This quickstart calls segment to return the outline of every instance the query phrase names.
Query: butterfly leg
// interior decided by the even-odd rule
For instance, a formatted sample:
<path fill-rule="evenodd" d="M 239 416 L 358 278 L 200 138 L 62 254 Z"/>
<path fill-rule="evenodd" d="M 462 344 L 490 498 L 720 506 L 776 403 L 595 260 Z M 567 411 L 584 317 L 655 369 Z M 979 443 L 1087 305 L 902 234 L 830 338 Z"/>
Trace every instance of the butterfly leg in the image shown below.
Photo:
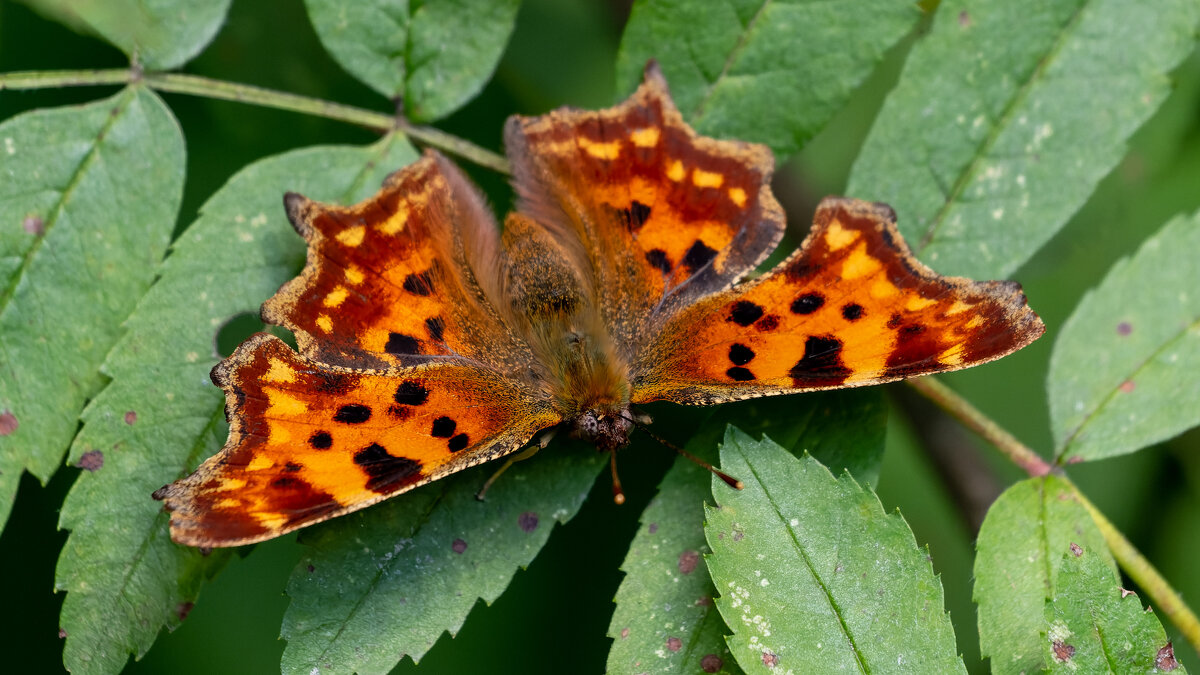
<path fill-rule="evenodd" d="M 531 458 L 549 442 L 549 438 L 543 438 L 544 443 L 540 441 L 523 451 L 509 456 L 501 466 L 484 484 L 476 494 L 476 499 L 480 501 L 484 501 L 487 492 L 490 488 L 497 480 L 510 466 L 516 462 Z"/>

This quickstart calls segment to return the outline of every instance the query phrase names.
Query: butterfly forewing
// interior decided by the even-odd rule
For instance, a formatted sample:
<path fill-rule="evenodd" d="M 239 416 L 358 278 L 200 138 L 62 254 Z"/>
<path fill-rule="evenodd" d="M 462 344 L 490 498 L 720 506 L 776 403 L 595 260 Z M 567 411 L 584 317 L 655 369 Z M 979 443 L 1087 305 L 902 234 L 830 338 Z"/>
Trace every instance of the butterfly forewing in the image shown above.
<path fill-rule="evenodd" d="M 421 363 L 430 357 L 457 353 L 512 372 L 513 362 L 525 354 L 524 345 L 498 319 L 484 289 L 499 246 L 498 228 L 477 192 L 451 163 L 429 152 L 421 160 L 391 175 L 377 195 L 353 207 L 320 204 L 292 194 L 287 197 L 288 214 L 296 228 L 309 242 L 309 258 L 304 271 L 263 306 L 265 320 L 293 329 L 303 354 L 328 364 L 373 368 Z"/>

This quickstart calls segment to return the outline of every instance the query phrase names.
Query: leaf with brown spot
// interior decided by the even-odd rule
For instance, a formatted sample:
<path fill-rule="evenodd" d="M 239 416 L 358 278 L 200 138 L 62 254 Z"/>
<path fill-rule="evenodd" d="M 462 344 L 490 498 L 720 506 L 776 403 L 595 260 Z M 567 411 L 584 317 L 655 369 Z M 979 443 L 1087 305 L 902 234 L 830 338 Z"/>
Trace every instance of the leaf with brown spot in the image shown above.
<path fill-rule="evenodd" d="M 154 272 L 166 250 L 178 213 L 184 179 L 185 147 L 178 123 L 158 95 L 141 86 L 131 86 L 108 98 L 84 105 L 31 111 L 0 123 L 0 139 L 5 139 L 0 162 L 0 322 L 0 462 L 7 477 L 0 481 L 0 527 L 6 518 L 20 473 L 26 469 L 44 484 L 56 470 L 76 431 L 83 405 L 105 385 L 99 366 L 123 332 L 122 324 L 154 279 Z"/>
<path fill-rule="evenodd" d="M 1064 554 L 1070 555 L 1072 545 L 1100 560 L 1115 572 L 1116 566 L 1109 555 L 1104 541 L 1087 512 L 1061 480 L 1053 476 L 1024 480 L 1008 488 L 991 506 L 979 532 L 974 570 L 974 598 L 978 606 L 981 654 L 992 661 L 995 668 L 1037 673 L 1046 667 L 1047 650 L 1043 648 L 1043 607 L 1055 588 Z"/>
<path fill-rule="evenodd" d="M 1046 382 L 1058 462 L 1093 460 L 1125 454 L 1168 439 L 1200 423 L 1200 345 L 1200 292 L 1200 266 L 1196 265 L 1193 252 L 1200 249 L 1200 212 L 1175 218 L 1146 240 L 1134 255 L 1116 262 L 1101 283 L 1084 297 L 1064 325 L 1055 343 Z"/>
<path fill-rule="evenodd" d="M 1169 644 L 1163 627 L 1153 612 L 1146 612 L 1136 594 L 1121 593 L 1120 579 L 1109 563 L 1107 551 L 1102 548 L 1097 550 L 1071 545 L 1075 548 L 1052 550 L 1051 554 L 1060 561 L 1055 581 L 1053 598 L 1045 604 L 1045 631 L 1048 648 L 1050 673 L 1125 673 L 1166 671 L 1162 649 Z M 1176 662 L 1174 672 L 1187 672 Z"/>

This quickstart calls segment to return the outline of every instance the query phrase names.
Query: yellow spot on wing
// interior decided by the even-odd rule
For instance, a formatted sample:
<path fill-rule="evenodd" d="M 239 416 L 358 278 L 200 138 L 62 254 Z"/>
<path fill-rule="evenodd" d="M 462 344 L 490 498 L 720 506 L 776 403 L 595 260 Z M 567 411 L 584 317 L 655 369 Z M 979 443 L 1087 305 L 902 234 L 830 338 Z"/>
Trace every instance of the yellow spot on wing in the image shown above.
<path fill-rule="evenodd" d="M 667 176 L 670 180 L 678 182 L 682 180 L 685 175 L 685 170 L 681 161 L 679 160 L 675 160 L 668 169 Z"/>
<path fill-rule="evenodd" d="M 270 406 L 266 416 L 273 417 L 295 417 L 306 413 L 308 409 L 306 404 L 302 401 L 279 390 L 267 390 L 267 394 Z"/>
<path fill-rule="evenodd" d="M 843 263 L 841 276 L 845 280 L 852 280 L 872 275 L 876 273 L 882 269 L 882 263 L 865 252 L 865 245 L 861 245 L 848 256 Z"/>
<path fill-rule="evenodd" d="M 581 136 L 577 140 L 579 146 L 592 156 L 601 159 L 611 160 L 615 159 L 619 156 L 621 147 L 619 141 L 614 141 L 606 143 L 598 143 Z"/>
<path fill-rule="evenodd" d="M 346 288 L 342 286 L 338 286 L 331 291 L 325 298 L 323 302 L 324 306 L 334 308 L 339 307 L 349 294 Z"/>
<path fill-rule="evenodd" d="M 327 333 L 331 331 L 332 327 L 332 322 L 330 316 L 323 314 L 316 319 L 315 323 L 322 331 Z"/>
<path fill-rule="evenodd" d="M 225 498 L 218 501 L 215 505 L 217 509 L 232 509 L 241 505 L 241 500 L 234 498 Z"/>
<path fill-rule="evenodd" d="M 724 179 L 724 175 L 718 173 L 710 172 L 699 169 L 695 169 L 692 178 L 694 184 L 698 187 L 703 187 L 719 188 L 723 183 Z"/>
<path fill-rule="evenodd" d="M 885 278 L 878 278 L 870 287 L 869 292 L 872 298 L 877 299 L 888 298 L 895 295 L 899 292 L 897 288 Z"/>
<path fill-rule="evenodd" d="M 387 235 L 393 235 L 400 232 L 404 229 L 409 213 L 408 203 L 400 202 L 397 207 L 397 211 L 390 216 L 379 228 L 381 232 Z"/>
<path fill-rule="evenodd" d="M 744 190 L 738 187 L 733 187 L 728 190 L 729 198 L 739 207 L 744 207 L 747 200 L 747 196 Z"/>
<path fill-rule="evenodd" d="M 282 514 L 272 513 L 258 513 L 256 517 L 260 525 L 267 530 L 272 531 L 281 529 L 288 523 L 288 518 Z"/>
<path fill-rule="evenodd" d="M 290 383 L 295 381 L 295 372 L 286 364 L 281 360 L 277 358 L 271 358 L 269 361 L 269 368 L 263 379 L 268 382 L 277 383 Z"/>
<path fill-rule="evenodd" d="M 234 491 L 243 488 L 247 483 L 247 479 L 241 478 L 221 478 L 218 490 L 221 491 Z"/>
<path fill-rule="evenodd" d="M 348 228 L 337 234 L 335 238 L 344 245 L 351 247 L 356 247 L 361 244 L 365 236 L 365 227 L 360 225 Z"/>
<path fill-rule="evenodd" d="M 860 237 L 858 233 L 844 228 L 839 222 L 833 221 L 826 230 L 825 241 L 831 251 L 836 251 L 856 241 Z"/>
<path fill-rule="evenodd" d="M 919 311 L 937 303 L 936 300 L 928 299 L 917 295 L 909 298 L 906 303 L 905 308 L 910 311 Z"/>
<path fill-rule="evenodd" d="M 983 318 L 980 316 L 975 316 L 966 323 L 966 328 L 971 329 L 975 328 L 983 323 Z"/>
<path fill-rule="evenodd" d="M 274 465 L 273 460 L 263 455 L 256 455 L 246 467 L 247 471 L 254 472 L 268 468 Z"/>
<path fill-rule="evenodd" d="M 364 276 L 361 270 L 355 266 L 351 265 L 345 268 L 345 278 L 350 284 L 355 285 L 362 283 Z"/>
<path fill-rule="evenodd" d="M 970 309 L 974 306 L 960 300 L 956 300 L 945 312 L 947 316 L 957 315 Z"/>
<path fill-rule="evenodd" d="M 959 343 L 952 346 L 938 355 L 938 361 L 943 364 L 949 366 L 956 366 L 962 363 L 963 359 L 963 344 Z"/>
<path fill-rule="evenodd" d="M 630 139 L 635 146 L 646 148 L 652 147 L 656 145 L 660 136 L 659 129 L 651 127 L 634 130 L 631 134 Z"/>

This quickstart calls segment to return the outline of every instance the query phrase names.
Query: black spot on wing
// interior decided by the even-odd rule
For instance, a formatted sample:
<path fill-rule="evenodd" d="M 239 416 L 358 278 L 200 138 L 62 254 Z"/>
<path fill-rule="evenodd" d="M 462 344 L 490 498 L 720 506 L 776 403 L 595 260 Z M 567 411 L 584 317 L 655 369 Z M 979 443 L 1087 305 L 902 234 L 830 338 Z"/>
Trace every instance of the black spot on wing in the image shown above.
<path fill-rule="evenodd" d="M 619 216 L 624 225 L 630 229 L 635 230 L 641 227 L 649 217 L 651 212 L 650 207 L 634 199 L 629 208 L 619 210 Z"/>
<path fill-rule="evenodd" d="M 423 296 L 427 296 L 431 294 L 433 288 L 429 270 L 426 271 L 407 275 L 402 285 L 403 289 L 416 295 Z"/>
<path fill-rule="evenodd" d="M 463 432 L 449 439 L 447 446 L 453 453 L 464 449 L 469 445 L 469 436 Z"/>
<path fill-rule="evenodd" d="M 733 344 L 730 348 L 728 355 L 731 362 L 737 366 L 743 366 L 750 362 L 755 356 L 755 352 L 747 346 L 740 344 Z"/>
<path fill-rule="evenodd" d="M 398 355 L 405 355 L 420 354 L 419 341 L 414 337 L 404 334 L 392 332 L 384 348 L 387 353 Z"/>
<path fill-rule="evenodd" d="M 436 342 L 443 341 L 445 324 L 442 318 L 438 317 L 426 318 L 424 322 L 427 332 L 432 340 Z"/>
<path fill-rule="evenodd" d="M 435 437 L 444 438 L 449 438 L 454 435 L 456 427 L 456 422 L 451 417 L 443 416 L 434 420 L 430 434 Z"/>
<path fill-rule="evenodd" d="M 748 381 L 755 380 L 756 376 L 751 371 L 746 368 L 738 366 L 740 367 L 731 367 L 726 371 L 726 375 L 730 378 L 736 381 Z"/>
<path fill-rule="evenodd" d="M 665 274 L 670 273 L 673 267 L 665 251 L 658 249 L 653 249 L 645 253 L 645 258 L 650 265 Z"/>
<path fill-rule="evenodd" d="M 316 431 L 309 439 L 309 445 L 315 449 L 323 450 L 330 448 L 332 444 L 332 437 L 328 432 L 322 431 Z"/>
<path fill-rule="evenodd" d="M 798 388 L 809 387 L 838 386 L 842 384 L 851 372 L 841 361 L 842 342 L 833 336 L 809 336 L 806 341 L 804 355 L 790 370 L 789 374 L 793 379 L 793 386 Z"/>
<path fill-rule="evenodd" d="M 845 319 L 850 321 L 854 321 L 860 318 L 863 314 L 863 307 L 856 303 L 848 303 L 842 307 L 842 314 Z"/>
<path fill-rule="evenodd" d="M 750 301 L 740 300 L 732 305 L 728 321 L 732 321 L 744 327 L 748 327 L 764 315 L 764 311 L 762 307 Z"/>
<path fill-rule="evenodd" d="M 683 265 L 693 272 L 707 265 L 717 254 L 716 250 L 708 246 L 701 240 L 697 239 L 685 254 L 682 261 Z"/>
<path fill-rule="evenodd" d="M 797 297 L 790 306 L 791 311 L 796 314 L 803 315 L 811 314 L 819 309 L 825 302 L 824 298 L 820 293 L 810 292 Z"/>
<path fill-rule="evenodd" d="M 358 424 L 363 423 L 369 420 L 371 416 L 371 409 L 367 406 L 359 404 L 348 404 L 340 407 L 334 415 L 334 420 L 342 423 L 351 424 Z"/>
<path fill-rule="evenodd" d="M 393 399 L 398 403 L 404 405 L 423 405 L 428 399 L 429 391 L 418 383 L 413 381 L 405 381 L 398 386 Z"/>
<path fill-rule="evenodd" d="M 368 479 L 366 485 L 367 489 L 381 493 L 392 492 L 404 485 L 413 483 L 421 478 L 421 463 L 413 459 L 391 455 L 384 447 L 376 443 L 372 444 L 355 453 L 353 457 L 355 463 L 366 472 Z"/>

